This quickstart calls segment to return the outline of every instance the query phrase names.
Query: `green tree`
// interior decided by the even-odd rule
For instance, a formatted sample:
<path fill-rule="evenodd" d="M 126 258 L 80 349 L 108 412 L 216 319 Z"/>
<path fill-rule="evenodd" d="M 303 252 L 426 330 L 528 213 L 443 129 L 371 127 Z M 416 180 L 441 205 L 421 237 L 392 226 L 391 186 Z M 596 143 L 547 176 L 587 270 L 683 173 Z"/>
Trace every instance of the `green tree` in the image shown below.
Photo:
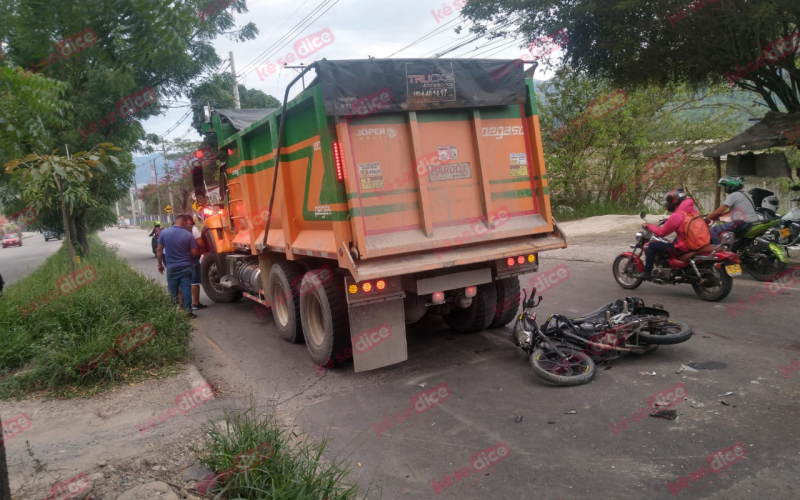
<path fill-rule="evenodd" d="M 45 148 L 18 141 L 15 147 L 22 155 L 31 153 L 48 154 L 56 147 L 79 151 L 109 140 L 127 152 L 152 153 L 160 138 L 145 133 L 140 121 L 163 112 L 187 93 L 193 81 L 202 75 L 215 72 L 222 62 L 211 43 L 219 34 L 240 41 L 253 39 L 258 32 L 253 22 L 236 29 L 233 14 L 247 12 L 245 0 L 235 0 L 235 4 L 204 19 L 196 12 L 206 8 L 209 0 L 190 0 L 177 3 L 157 0 L 60 0 L 54 3 L 38 0 L 6 0 L 7 8 L 0 13 L 0 44 L 5 48 L 6 64 L 25 68 L 68 85 L 61 96 L 67 105 L 63 123 L 49 125 L 45 122 L 51 140 Z M 89 188 L 100 205 L 75 206 L 70 216 L 79 239 L 88 230 L 87 220 L 101 224 L 110 212 L 106 208 L 125 195 L 125 188 L 133 183 L 133 176 L 127 172 L 127 159 L 119 168 L 109 172 L 114 181 L 98 186 L 96 178 L 90 181 Z M 151 88 L 157 99 L 132 113 L 122 108 L 125 98 Z M 60 42 L 82 33 L 84 50 L 64 49 L 74 45 Z M 84 35 L 90 28 L 92 34 L 88 42 Z M 44 218 L 54 220 L 53 214 L 44 213 Z M 57 206 L 46 209 L 58 211 Z"/>
<path fill-rule="evenodd" d="M 605 80 L 591 80 L 581 73 L 562 69 L 546 84 L 541 85 L 537 94 L 541 96 L 539 113 L 550 186 L 555 205 L 582 207 L 618 201 L 629 207 L 639 207 L 648 198 L 658 200 L 667 186 L 685 186 L 694 165 L 688 162 L 665 174 L 648 175 L 656 160 L 681 148 L 690 156 L 703 147 L 705 141 L 728 136 L 735 125 L 730 115 L 740 112 L 719 106 L 703 119 L 690 117 L 692 110 L 709 109 L 704 103 L 712 93 L 694 93 L 683 87 L 647 87 L 624 93 L 623 105 L 603 108 L 608 96 L 621 95 L 622 90 Z"/>
<path fill-rule="evenodd" d="M 74 221 L 80 221 L 89 207 L 97 207 L 101 205 L 96 192 L 92 192 L 90 184 L 91 179 L 100 180 L 108 170 L 106 164 L 121 166 L 120 160 L 107 151 L 121 151 L 111 143 L 103 143 L 90 150 L 64 156 L 31 154 L 20 160 L 13 160 L 6 165 L 6 173 L 13 175 L 17 171 L 17 181 L 22 187 L 22 197 L 39 212 L 46 210 L 61 210 L 71 262 L 74 271 L 74 262 L 69 216 L 78 214 Z M 85 226 L 76 224 L 76 234 L 85 254 L 89 253 L 88 243 L 84 246 L 86 234 L 80 232 Z"/>
<path fill-rule="evenodd" d="M 189 94 L 191 101 L 199 106 L 193 109 L 192 127 L 203 136 L 202 125 L 204 118 L 202 106 L 210 103 L 213 107 L 221 109 L 234 109 L 235 102 L 232 91 L 233 87 L 233 77 L 229 72 L 212 76 L 195 87 Z M 247 89 L 244 85 L 238 84 L 241 109 L 257 109 L 276 108 L 281 106 L 281 102 L 276 98 L 256 89 Z"/>
<path fill-rule="evenodd" d="M 800 3 L 795 0 L 774 0 L 767 2 L 740 0 L 698 0 L 691 9 L 682 11 L 690 2 L 682 0 L 498 0 L 490 2 L 469 2 L 461 13 L 476 23 L 472 31 L 487 32 L 487 27 L 501 20 L 514 19 L 518 21 L 509 28 L 492 31 L 491 38 L 504 36 L 513 31 L 528 42 L 566 27 L 569 37 L 565 53 L 566 60 L 575 70 L 584 71 L 592 78 L 606 78 L 625 88 L 654 84 L 663 86 L 685 84 L 695 89 L 728 81 L 725 73 L 738 72 L 731 80 L 739 88 L 759 94 L 772 111 L 800 112 L 800 69 L 796 49 L 800 43 L 800 38 L 794 37 L 792 47 L 770 61 L 765 59 L 765 52 L 771 43 L 796 34 L 800 23 Z"/>

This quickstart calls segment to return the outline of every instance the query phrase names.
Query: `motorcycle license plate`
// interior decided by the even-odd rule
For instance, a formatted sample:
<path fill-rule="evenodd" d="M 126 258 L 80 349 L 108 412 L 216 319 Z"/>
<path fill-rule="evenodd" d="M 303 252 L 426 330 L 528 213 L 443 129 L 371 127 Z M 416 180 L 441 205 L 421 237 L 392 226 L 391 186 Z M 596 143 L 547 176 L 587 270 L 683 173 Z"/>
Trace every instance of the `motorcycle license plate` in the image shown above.
<path fill-rule="evenodd" d="M 726 266 L 725 268 L 729 276 L 738 276 L 742 274 L 741 266 L 737 264 L 735 265 Z"/>
<path fill-rule="evenodd" d="M 789 228 L 785 228 L 780 230 L 780 236 L 783 237 L 789 237 L 790 235 L 790 230 Z"/>

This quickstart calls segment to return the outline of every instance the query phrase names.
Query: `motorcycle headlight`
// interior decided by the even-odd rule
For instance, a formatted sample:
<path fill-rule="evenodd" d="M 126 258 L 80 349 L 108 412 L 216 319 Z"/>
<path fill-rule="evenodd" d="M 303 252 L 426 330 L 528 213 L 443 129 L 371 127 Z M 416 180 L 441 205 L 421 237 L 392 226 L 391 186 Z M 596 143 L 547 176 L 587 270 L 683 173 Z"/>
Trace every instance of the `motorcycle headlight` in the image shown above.
<path fill-rule="evenodd" d="M 636 236 L 637 239 L 639 239 L 643 237 L 643 233 L 641 232 L 637 232 L 635 236 Z"/>

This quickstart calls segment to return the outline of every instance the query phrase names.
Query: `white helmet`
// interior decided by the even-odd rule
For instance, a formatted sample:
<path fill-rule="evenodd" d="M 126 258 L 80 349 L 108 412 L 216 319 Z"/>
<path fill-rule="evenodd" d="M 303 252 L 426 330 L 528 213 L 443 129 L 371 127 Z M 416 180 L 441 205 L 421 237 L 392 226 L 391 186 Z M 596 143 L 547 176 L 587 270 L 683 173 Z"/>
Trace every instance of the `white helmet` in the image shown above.
<path fill-rule="evenodd" d="M 775 196 L 768 196 L 762 200 L 761 207 L 770 210 L 777 213 L 779 208 L 779 199 Z"/>

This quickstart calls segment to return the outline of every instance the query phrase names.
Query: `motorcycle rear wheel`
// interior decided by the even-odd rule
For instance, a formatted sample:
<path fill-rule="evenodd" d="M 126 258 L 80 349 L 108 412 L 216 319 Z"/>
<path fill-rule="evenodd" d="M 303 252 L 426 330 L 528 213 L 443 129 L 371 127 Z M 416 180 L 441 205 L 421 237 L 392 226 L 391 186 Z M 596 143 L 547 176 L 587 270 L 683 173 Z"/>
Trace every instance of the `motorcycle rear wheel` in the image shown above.
<path fill-rule="evenodd" d="M 776 274 L 780 273 L 786 270 L 787 266 L 786 263 L 782 262 L 775 256 L 770 256 L 771 260 L 770 264 L 765 266 L 746 265 L 745 267 L 750 275 L 756 280 L 764 282 L 768 281 L 770 278 L 774 278 Z"/>
<path fill-rule="evenodd" d="M 732 290 L 733 284 L 733 279 L 726 271 L 724 267 L 718 270 L 712 267 L 701 269 L 701 274 L 719 274 L 718 280 L 721 285 L 714 287 L 705 287 L 699 284 L 692 284 L 694 291 L 702 300 L 711 301 L 719 301 L 727 297 Z"/>
<path fill-rule="evenodd" d="M 637 271 L 636 266 L 633 262 L 627 267 L 628 256 L 620 255 L 614 261 L 612 270 L 615 279 L 620 286 L 625 289 L 635 289 L 639 287 L 643 280 L 640 278 L 638 279 L 630 277 L 632 273 Z M 630 270 L 625 268 L 630 267 Z"/>
<path fill-rule="evenodd" d="M 669 318 L 666 326 L 653 326 L 650 331 L 639 331 L 638 335 L 639 339 L 649 344 L 660 345 L 667 345 L 681 343 L 690 339 L 693 333 L 691 327 L 686 323 L 680 320 Z"/>
<path fill-rule="evenodd" d="M 591 381 L 596 372 L 596 365 L 590 356 L 571 346 L 559 344 L 558 348 L 570 359 L 563 361 L 556 351 L 547 347 L 534 350 L 530 357 L 530 363 L 536 375 L 545 380 L 560 386 L 572 386 L 585 384 Z"/>

